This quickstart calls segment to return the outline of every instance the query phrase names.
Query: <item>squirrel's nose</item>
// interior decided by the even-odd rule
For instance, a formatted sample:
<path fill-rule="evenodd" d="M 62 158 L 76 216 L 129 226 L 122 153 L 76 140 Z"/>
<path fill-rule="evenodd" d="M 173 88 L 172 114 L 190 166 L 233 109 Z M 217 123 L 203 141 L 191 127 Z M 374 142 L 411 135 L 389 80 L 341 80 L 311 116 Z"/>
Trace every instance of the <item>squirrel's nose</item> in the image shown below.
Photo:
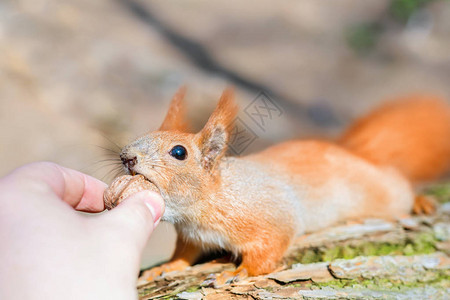
<path fill-rule="evenodd" d="M 137 162 L 137 158 L 136 156 L 130 157 L 120 155 L 122 156 L 120 157 L 124 166 L 131 172 L 129 173 L 134 173 L 133 168 L 136 164 Z"/>

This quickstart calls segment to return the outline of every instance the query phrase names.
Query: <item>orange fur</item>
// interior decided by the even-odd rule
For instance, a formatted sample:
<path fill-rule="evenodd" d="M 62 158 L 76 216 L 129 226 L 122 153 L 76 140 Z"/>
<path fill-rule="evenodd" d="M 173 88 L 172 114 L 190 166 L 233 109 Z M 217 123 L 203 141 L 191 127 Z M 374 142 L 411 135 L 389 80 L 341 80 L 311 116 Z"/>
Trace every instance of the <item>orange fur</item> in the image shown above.
<path fill-rule="evenodd" d="M 413 212 L 416 214 L 426 214 L 428 215 L 434 213 L 436 210 L 436 203 L 434 198 L 428 196 L 422 195 L 418 195 L 415 199 L 413 208 Z"/>
<path fill-rule="evenodd" d="M 411 180 L 415 182 L 434 179 L 450 168 L 450 107 L 445 101 L 433 96 L 412 96 L 391 102 L 374 111 L 351 126 L 341 139 L 339 143 L 354 153 L 379 165 L 389 165 L 395 167 Z"/>
<path fill-rule="evenodd" d="M 341 140 L 343 146 L 323 141 L 290 141 L 276 145 L 258 153 L 238 158 L 224 157 L 231 128 L 237 109 L 234 103 L 232 90 L 228 89 L 224 93 L 204 128 L 197 134 L 182 132 L 183 128 L 176 118 L 183 118 L 181 100 L 184 94 L 183 90 L 175 96 L 161 130 L 147 134 L 122 149 L 121 157 L 133 159 L 136 163 L 128 171 L 143 175 L 157 186 L 167 206 L 162 219 L 174 223 L 178 234 L 177 246 L 171 261 L 143 274 L 151 280 L 163 272 L 182 269 L 194 263 L 203 252 L 215 249 L 224 249 L 242 257 L 242 263 L 236 271 L 230 274 L 222 274 L 222 279 L 237 275 L 243 276 L 269 273 L 275 269 L 295 236 L 330 226 L 340 221 L 366 217 L 398 218 L 410 212 L 414 203 L 414 195 L 410 184 L 405 175 L 414 180 L 430 178 L 445 170 L 449 163 L 449 136 L 448 107 L 438 101 L 418 100 L 389 104 L 359 121 L 349 129 Z M 178 145 L 184 146 L 188 155 L 183 159 L 177 159 L 170 155 L 172 148 Z"/>
<path fill-rule="evenodd" d="M 202 152 L 202 162 L 206 168 L 214 169 L 225 153 L 229 137 L 230 126 L 234 120 L 236 116 L 238 108 L 234 102 L 234 90 L 228 87 L 223 93 L 215 110 L 210 117 L 202 130 L 199 134 L 197 140 L 198 145 Z"/>
<path fill-rule="evenodd" d="M 186 87 L 182 85 L 174 96 L 172 100 L 167 114 L 159 129 L 161 131 L 173 131 L 188 132 L 189 127 L 185 119 L 186 109 L 184 102 L 184 99 L 186 91 Z"/>

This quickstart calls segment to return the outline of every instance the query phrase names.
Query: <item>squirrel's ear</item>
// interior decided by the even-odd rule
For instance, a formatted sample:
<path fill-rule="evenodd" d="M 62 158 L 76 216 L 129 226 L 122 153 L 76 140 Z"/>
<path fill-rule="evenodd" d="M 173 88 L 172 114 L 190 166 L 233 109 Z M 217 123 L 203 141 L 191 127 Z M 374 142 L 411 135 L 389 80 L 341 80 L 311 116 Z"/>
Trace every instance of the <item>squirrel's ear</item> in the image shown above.
<path fill-rule="evenodd" d="M 175 131 L 188 132 L 188 125 L 185 119 L 186 109 L 184 101 L 184 97 L 186 92 L 186 87 L 182 86 L 177 92 L 172 99 L 169 109 L 165 118 L 162 124 L 159 129 L 161 131 Z"/>
<path fill-rule="evenodd" d="M 204 168 L 209 170 L 213 169 L 215 165 L 226 152 L 228 142 L 231 129 L 230 126 L 234 120 L 237 113 L 237 106 L 234 101 L 234 92 L 232 88 L 228 88 L 223 93 L 216 108 L 201 131 L 197 134 L 199 147 L 202 154 L 202 164 Z"/>

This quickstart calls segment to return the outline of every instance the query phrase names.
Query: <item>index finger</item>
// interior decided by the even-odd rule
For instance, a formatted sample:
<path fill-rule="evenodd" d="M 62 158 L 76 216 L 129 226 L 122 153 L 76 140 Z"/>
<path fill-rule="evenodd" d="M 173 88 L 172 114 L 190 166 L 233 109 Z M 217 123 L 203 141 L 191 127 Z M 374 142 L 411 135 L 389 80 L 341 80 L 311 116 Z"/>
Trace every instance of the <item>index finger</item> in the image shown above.
<path fill-rule="evenodd" d="M 31 183 L 42 183 L 46 185 L 61 199 L 77 210 L 88 212 L 99 212 L 104 210 L 103 194 L 107 185 L 103 182 L 95 178 L 75 170 L 63 167 L 55 163 L 47 162 L 39 162 L 26 165 L 14 171 L 8 176 L 18 176 Z"/>

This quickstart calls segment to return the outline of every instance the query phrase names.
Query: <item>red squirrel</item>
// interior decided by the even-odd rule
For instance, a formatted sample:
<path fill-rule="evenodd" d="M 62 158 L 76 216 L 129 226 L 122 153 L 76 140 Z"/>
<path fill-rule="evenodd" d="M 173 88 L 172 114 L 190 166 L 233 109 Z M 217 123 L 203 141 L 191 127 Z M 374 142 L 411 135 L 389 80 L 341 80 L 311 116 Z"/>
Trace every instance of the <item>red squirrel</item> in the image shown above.
<path fill-rule="evenodd" d="M 159 130 L 142 136 L 123 148 L 120 156 L 129 174 L 141 174 L 158 188 L 166 204 L 166 209 L 162 219 L 174 224 L 178 235 L 174 254 L 169 262 L 145 272 L 143 276 L 149 280 L 165 272 L 183 269 L 193 264 L 207 251 L 222 249 L 241 257 L 241 264 L 230 276 L 251 276 L 269 273 L 276 269 L 294 237 L 330 226 L 340 221 L 370 217 L 394 219 L 410 213 L 414 204 L 413 183 L 435 178 L 450 168 L 450 106 L 434 96 L 414 96 L 388 103 L 352 125 L 336 143 L 317 140 L 292 140 L 275 145 L 258 153 L 240 157 L 226 157 L 227 144 L 237 111 L 232 89 L 225 90 L 216 108 L 202 130 L 191 134 L 187 129 L 183 99 L 186 90 L 182 87 L 173 98 L 168 113 Z"/>

